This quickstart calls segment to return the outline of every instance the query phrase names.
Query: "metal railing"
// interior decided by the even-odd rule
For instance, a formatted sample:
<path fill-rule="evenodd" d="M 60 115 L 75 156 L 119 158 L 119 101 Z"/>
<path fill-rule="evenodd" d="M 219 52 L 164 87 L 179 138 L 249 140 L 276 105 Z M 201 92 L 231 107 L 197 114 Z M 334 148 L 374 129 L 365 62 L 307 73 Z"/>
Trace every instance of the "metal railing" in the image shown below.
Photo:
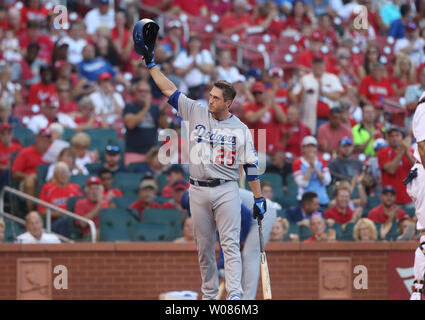
<path fill-rule="evenodd" d="M 17 196 L 43 206 L 46 207 L 46 228 L 47 232 L 51 232 L 51 211 L 53 210 L 64 215 L 77 220 L 87 223 L 89 226 L 91 234 L 91 240 L 94 244 L 96 241 L 96 228 L 94 222 L 91 220 L 75 214 L 69 211 L 62 209 L 51 204 L 29 195 L 25 193 L 10 187 L 6 186 L 0 191 L 0 214 L 5 214 L 4 207 L 4 197 L 6 192 L 10 193 Z M 18 220 L 19 218 L 14 217 Z"/>

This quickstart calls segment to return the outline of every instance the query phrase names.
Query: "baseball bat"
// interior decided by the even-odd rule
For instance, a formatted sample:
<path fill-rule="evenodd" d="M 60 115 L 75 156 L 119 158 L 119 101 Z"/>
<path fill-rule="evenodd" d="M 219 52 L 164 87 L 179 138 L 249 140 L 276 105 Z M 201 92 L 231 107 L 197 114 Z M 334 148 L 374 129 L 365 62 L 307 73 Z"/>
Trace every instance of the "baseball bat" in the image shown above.
<path fill-rule="evenodd" d="M 261 220 L 258 216 L 258 219 L 257 217 L 259 233 L 260 244 L 261 266 L 260 264 L 261 270 L 261 274 L 263 293 L 263 299 L 266 300 L 271 300 L 272 298 L 271 286 L 270 282 L 269 271 L 267 262 L 266 255 L 264 248 L 264 242 L 262 230 L 262 225 Z"/>
<path fill-rule="evenodd" d="M 223 281 L 225 280 L 221 281 L 219 287 L 219 291 L 217 295 L 217 298 L 215 299 L 220 300 L 224 292 L 225 286 L 225 281 Z"/>

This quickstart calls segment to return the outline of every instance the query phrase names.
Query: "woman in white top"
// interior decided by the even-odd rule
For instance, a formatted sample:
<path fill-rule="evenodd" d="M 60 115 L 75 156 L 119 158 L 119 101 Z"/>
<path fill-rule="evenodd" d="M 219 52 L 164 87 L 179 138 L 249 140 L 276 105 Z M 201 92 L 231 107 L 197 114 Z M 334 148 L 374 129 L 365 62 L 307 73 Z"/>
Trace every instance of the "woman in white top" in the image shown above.
<path fill-rule="evenodd" d="M 203 86 L 210 81 L 210 75 L 213 70 L 214 62 L 211 53 L 207 50 L 202 50 L 202 43 L 200 37 L 197 35 L 192 35 L 189 40 L 187 47 L 187 51 L 181 52 L 173 63 L 177 76 L 181 77 L 183 81 L 180 86 L 180 91 L 187 94 L 189 98 L 197 100 L 202 97 L 203 90 Z"/>
<path fill-rule="evenodd" d="M 98 154 L 97 150 L 89 151 L 89 147 L 91 142 L 90 136 L 86 133 L 80 132 L 73 136 L 71 143 L 71 149 L 75 152 L 76 158 L 75 162 L 78 169 L 82 171 L 85 169 L 85 165 L 96 162 L 98 158 Z"/>
<path fill-rule="evenodd" d="M 71 175 L 88 175 L 89 173 L 86 167 L 81 168 L 76 166 L 76 155 L 72 148 L 68 147 L 61 150 L 63 151 L 60 152 L 56 163 L 53 163 L 48 167 L 48 169 L 46 177 L 46 182 L 50 181 L 52 179 L 54 172 L 55 167 L 57 162 L 61 161 L 66 163 L 71 170 Z"/>

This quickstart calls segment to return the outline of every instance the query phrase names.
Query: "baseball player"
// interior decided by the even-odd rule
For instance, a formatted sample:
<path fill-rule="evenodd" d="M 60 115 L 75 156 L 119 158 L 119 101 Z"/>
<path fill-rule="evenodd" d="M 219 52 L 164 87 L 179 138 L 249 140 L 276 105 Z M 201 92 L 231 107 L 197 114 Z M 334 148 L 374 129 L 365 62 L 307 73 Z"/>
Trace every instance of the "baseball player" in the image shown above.
<path fill-rule="evenodd" d="M 252 211 L 248 208 L 252 208 L 254 203 L 253 198 L 253 193 L 245 189 L 240 188 L 239 193 L 241 200 L 241 224 L 240 243 L 244 244 L 241 249 L 242 265 L 242 282 L 243 300 L 254 300 L 256 296 L 258 282 L 260 274 L 260 248 L 258 226 L 257 221 L 252 218 Z M 272 201 L 266 199 L 267 205 L 267 214 L 262 221 L 263 229 L 263 235 L 265 242 L 267 242 L 277 215 L 276 211 Z M 182 198 L 182 207 L 190 212 L 189 196 L 186 191 Z M 223 268 L 224 264 L 224 259 L 222 250 L 220 250 L 218 265 L 219 270 Z"/>
<path fill-rule="evenodd" d="M 261 192 L 258 174 L 258 159 L 249 129 L 235 116 L 230 113 L 229 109 L 236 95 L 234 87 L 226 81 L 219 81 L 215 83 L 209 94 L 208 108 L 188 98 L 168 79 L 164 75 L 155 64 L 153 51 L 159 26 L 151 20 L 144 19 L 136 23 L 133 32 L 134 48 L 143 58 L 155 83 L 164 95 L 169 98 L 168 103 L 176 109 L 178 115 L 188 125 L 190 161 L 189 168 L 191 185 L 189 190 L 195 240 L 197 247 L 201 274 L 203 299 L 216 299 L 218 291 L 218 274 L 215 253 L 216 230 L 218 230 L 224 255 L 227 300 L 240 300 L 242 296 L 242 266 L 239 243 L 241 219 L 240 209 L 241 205 L 238 188 L 239 164 L 244 166 L 248 183 L 254 195 L 253 217 L 262 219 L 266 211 L 266 201 Z"/>
<path fill-rule="evenodd" d="M 414 269 L 415 282 L 414 280 L 414 290 L 411 296 L 410 300 L 421 300 L 424 287 L 425 263 L 425 190 L 424 186 L 425 176 L 425 171 L 424 167 L 425 163 L 425 91 L 420 98 L 412 121 L 412 131 L 417 143 L 414 153 L 414 157 L 416 162 L 410 171 L 408 177 L 403 181 L 407 186 L 407 192 L 414 202 L 415 204 L 415 213 L 417 217 L 417 224 L 416 228 L 421 231 L 420 244 L 415 252 Z"/>

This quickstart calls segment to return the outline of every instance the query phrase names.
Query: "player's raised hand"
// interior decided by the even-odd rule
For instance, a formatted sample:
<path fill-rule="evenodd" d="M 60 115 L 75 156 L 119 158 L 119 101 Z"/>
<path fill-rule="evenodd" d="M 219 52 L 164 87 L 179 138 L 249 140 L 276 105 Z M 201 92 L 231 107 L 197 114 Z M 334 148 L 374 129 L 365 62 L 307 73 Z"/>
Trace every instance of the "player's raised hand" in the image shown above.
<path fill-rule="evenodd" d="M 254 198 L 253 217 L 255 219 L 259 218 L 261 221 L 264 217 L 264 213 L 265 214 L 267 210 L 266 203 L 266 199 L 263 197 L 259 197 L 261 198 Z"/>

